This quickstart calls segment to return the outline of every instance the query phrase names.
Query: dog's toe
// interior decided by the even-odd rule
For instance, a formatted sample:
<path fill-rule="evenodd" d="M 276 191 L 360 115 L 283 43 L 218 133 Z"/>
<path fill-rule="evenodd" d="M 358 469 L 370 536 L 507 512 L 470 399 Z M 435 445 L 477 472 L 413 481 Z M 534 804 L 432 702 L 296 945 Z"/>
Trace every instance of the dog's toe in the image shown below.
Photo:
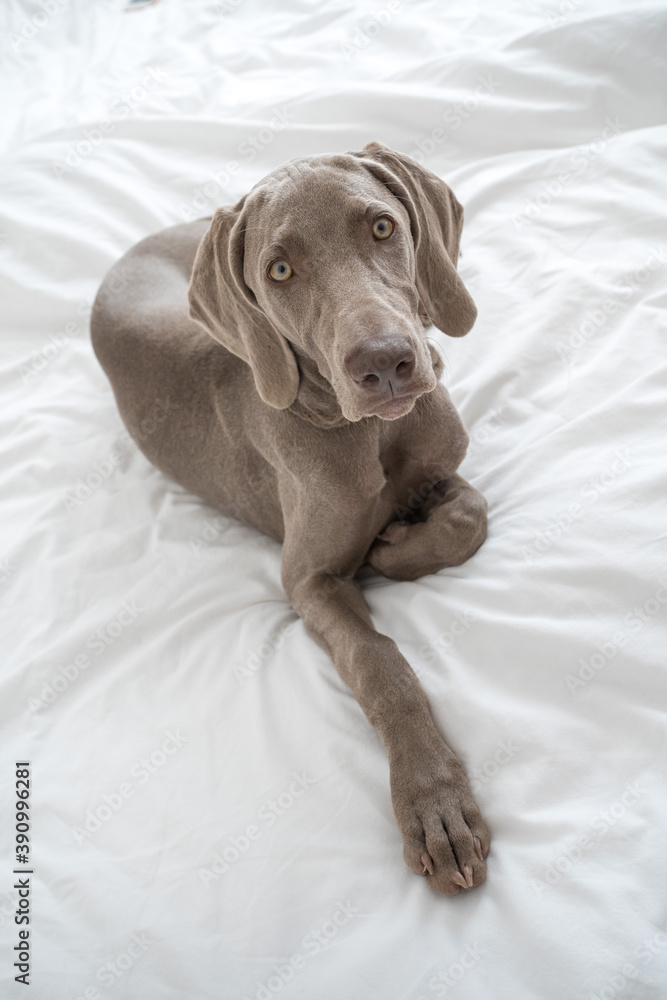
<path fill-rule="evenodd" d="M 473 797 L 466 777 L 458 762 L 449 760 L 433 762 L 424 769 L 418 769 L 409 781 L 406 774 L 396 777 L 393 790 L 394 806 L 404 840 L 404 858 L 411 871 L 426 878 L 430 887 L 440 894 L 453 895 L 481 884 L 486 878 L 486 857 L 489 851 L 490 841 L 488 830 Z"/>

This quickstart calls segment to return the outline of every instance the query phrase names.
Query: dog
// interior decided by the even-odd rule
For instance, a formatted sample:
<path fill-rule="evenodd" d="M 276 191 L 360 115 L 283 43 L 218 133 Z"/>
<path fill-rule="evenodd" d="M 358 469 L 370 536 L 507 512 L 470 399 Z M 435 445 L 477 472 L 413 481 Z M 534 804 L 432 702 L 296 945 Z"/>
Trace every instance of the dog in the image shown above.
<path fill-rule="evenodd" d="M 466 335 L 476 320 L 476 308 L 456 269 L 464 211 L 448 185 L 416 161 L 375 141 L 359 152 L 299 157 L 270 173 L 233 207 L 219 207 L 212 217 L 169 228 L 138 243 L 110 270 L 98 293 L 91 317 L 92 346 L 113 387 L 121 417 L 147 458 L 166 475 L 210 504 L 282 543 L 281 575 L 285 593 L 311 635 L 325 649 L 387 748 L 393 809 L 402 835 L 406 865 L 437 892 L 451 896 L 484 882 L 490 837 L 459 760 L 436 729 L 420 682 L 392 639 L 376 632 L 356 576 L 365 565 L 393 580 L 412 580 L 467 561 L 487 537 L 487 503 L 458 473 L 469 439 L 441 381 L 442 361 L 423 330 L 431 323 L 450 337 Z M 170 400 L 170 415 L 147 434 L 137 432 L 157 399 Z"/>

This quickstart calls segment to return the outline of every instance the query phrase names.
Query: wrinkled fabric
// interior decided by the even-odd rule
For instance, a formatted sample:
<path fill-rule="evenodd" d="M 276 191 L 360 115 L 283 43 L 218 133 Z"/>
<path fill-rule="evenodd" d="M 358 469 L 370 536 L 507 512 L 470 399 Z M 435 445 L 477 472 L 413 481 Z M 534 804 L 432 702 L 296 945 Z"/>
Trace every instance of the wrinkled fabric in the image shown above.
<path fill-rule="evenodd" d="M 31 996 L 193 999 L 455 1000 L 658 1000 L 667 990 L 667 917 L 664 849 L 667 566 L 665 562 L 665 330 L 667 246 L 665 6 L 596 1 L 482 5 L 397 1 L 374 7 L 340 3 L 166 2 L 128 13 L 114 2 L 5 3 L 0 266 L 3 331 L 0 347 L 0 585 L 3 602 L 1 687 L 4 875 L 0 906 L 3 997 L 23 995 L 14 978 L 14 761 L 32 761 Z M 378 628 L 395 638 L 427 690 L 436 722 L 464 762 L 494 839 L 485 886 L 451 899 L 436 896 L 406 868 L 391 807 L 385 750 L 325 653 L 310 639 L 281 592 L 279 545 L 218 514 L 156 471 L 129 440 L 88 340 L 89 307 L 106 269 L 139 238 L 236 200 L 279 163 L 303 154 L 360 148 L 372 138 L 414 155 L 449 182 L 466 211 L 459 270 L 480 311 L 475 328 L 460 342 L 429 332 L 445 355 L 447 385 L 472 437 L 461 472 L 489 498 L 489 540 L 467 564 L 406 584 L 368 575 L 363 585 Z"/>

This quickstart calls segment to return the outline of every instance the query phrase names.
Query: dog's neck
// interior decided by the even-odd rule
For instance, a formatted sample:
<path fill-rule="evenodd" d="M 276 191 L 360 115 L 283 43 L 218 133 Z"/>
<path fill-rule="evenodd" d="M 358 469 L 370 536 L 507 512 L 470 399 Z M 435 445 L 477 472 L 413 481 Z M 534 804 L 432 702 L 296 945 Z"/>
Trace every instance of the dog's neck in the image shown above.
<path fill-rule="evenodd" d="M 322 428 L 331 428 L 341 426 L 349 422 L 342 412 L 333 388 L 330 383 L 320 372 L 315 361 L 292 344 L 292 349 L 297 359 L 300 375 L 299 389 L 295 401 L 288 410 Z"/>

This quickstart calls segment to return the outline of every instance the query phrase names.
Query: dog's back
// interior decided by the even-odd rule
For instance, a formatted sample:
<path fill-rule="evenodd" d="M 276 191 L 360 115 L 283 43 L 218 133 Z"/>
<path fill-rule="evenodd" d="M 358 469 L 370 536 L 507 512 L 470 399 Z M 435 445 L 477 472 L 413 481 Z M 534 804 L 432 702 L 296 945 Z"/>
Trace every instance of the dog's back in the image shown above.
<path fill-rule="evenodd" d="M 246 447 L 237 430 L 244 425 L 237 417 L 251 397 L 255 413 L 259 405 L 249 367 L 215 340 L 189 316 L 187 291 L 196 251 L 211 220 L 205 219 L 167 229 L 136 244 L 111 268 L 98 291 L 91 317 L 91 337 L 96 355 L 112 385 L 121 417 L 140 449 L 157 468 L 213 506 L 280 539 L 283 521 L 277 504 L 268 501 L 268 509 L 256 510 L 253 502 L 239 502 L 247 493 L 247 483 L 259 475 L 263 483 L 263 507 L 272 491 L 265 488 L 273 473 L 261 457 Z"/>

